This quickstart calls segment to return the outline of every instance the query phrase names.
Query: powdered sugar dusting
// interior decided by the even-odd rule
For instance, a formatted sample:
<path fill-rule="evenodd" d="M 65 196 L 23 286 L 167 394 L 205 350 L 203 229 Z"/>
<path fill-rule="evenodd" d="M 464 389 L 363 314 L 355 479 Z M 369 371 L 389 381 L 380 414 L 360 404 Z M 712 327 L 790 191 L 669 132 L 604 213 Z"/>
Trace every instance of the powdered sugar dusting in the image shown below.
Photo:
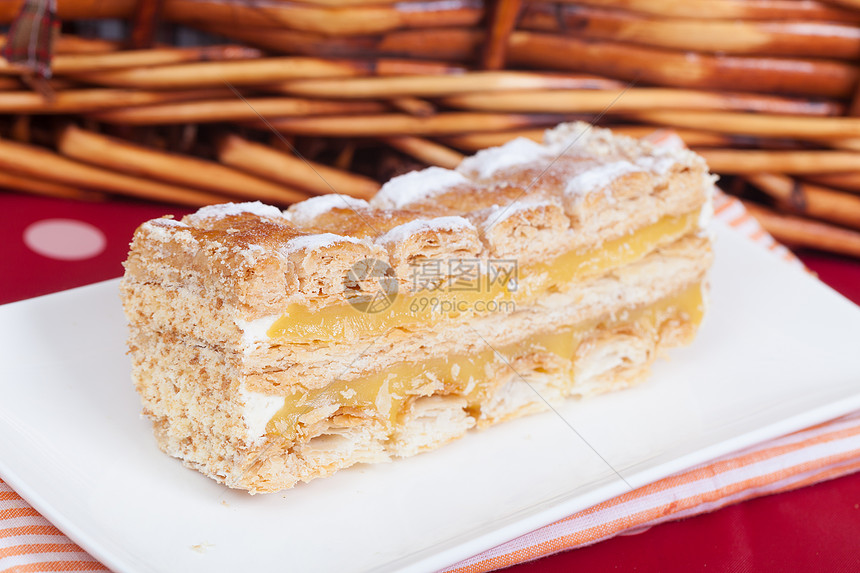
<path fill-rule="evenodd" d="M 569 123 L 564 123 L 545 131 L 544 136 L 544 143 L 548 146 L 554 148 L 561 148 L 573 145 L 587 143 L 595 134 L 600 135 L 600 130 L 585 122 L 573 122 Z"/>
<path fill-rule="evenodd" d="M 575 199 L 579 199 L 592 192 L 602 189 L 606 190 L 612 183 L 617 178 L 630 173 L 639 172 L 643 171 L 643 169 L 626 160 L 622 160 L 601 165 L 580 173 L 569 180 L 565 187 L 565 194 Z"/>
<path fill-rule="evenodd" d="M 557 203 L 545 200 L 539 201 L 530 201 L 520 200 L 507 205 L 495 205 L 487 209 L 487 216 L 485 219 L 485 225 L 490 225 L 494 226 L 522 212 L 544 207 L 551 207 L 557 205 Z"/>
<path fill-rule="evenodd" d="M 393 228 L 376 240 L 379 244 L 396 243 L 404 241 L 416 233 L 426 231 L 477 231 L 471 222 L 460 216 L 446 216 L 430 219 L 417 219 L 403 224 Z"/>
<path fill-rule="evenodd" d="M 644 170 L 660 175 L 666 175 L 677 162 L 672 156 L 645 156 L 637 159 L 635 163 Z"/>
<path fill-rule="evenodd" d="M 595 127 L 583 122 L 565 123 L 545 132 L 544 144 L 558 155 L 570 150 L 574 150 L 579 154 L 585 154 L 604 162 L 622 159 L 634 161 L 638 158 L 650 156 L 654 151 L 654 146 L 649 142 L 618 134 L 614 134 L 608 129 Z M 677 154 L 678 150 L 666 150 L 666 154 Z"/>
<path fill-rule="evenodd" d="M 676 147 L 661 146 L 654 147 L 650 155 L 644 155 L 636 159 L 636 164 L 645 170 L 650 171 L 659 175 L 666 175 L 675 165 L 679 163 L 678 158 L 681 153 L 685 151 L 683 147 Z M 681 140 L 675 136 L 679 141 Z"/>
<path fill-rule="evenodd" d="M 627 147 L 640 148 L 641 144 L 631 138 L 612 134 L 610 130 L 596 127 L 584 122 L 574 122 L 561 124 L 554 128 L 545 132 L 544 137 L 544 144 L 556 154 L 561 154 L 572 149 L 583 150 L 592 155 L 600 157 L 609 157 L 623 155 L 622 148 Z M 631 149 L 627 151 L 635 151 Z"/>
<path fill-rule="evenodd" d="M 190 227 L 187 223 L 175 219 L 165 218 L 161 218 L 148 221 L 143 224 L 141 228 L 146 229 L 147 233 L 148 239 L 162 242 L 173 241 L 177 241 L 183 243 L 186 249 L 192 249 L 196 242 L 189 231 Z"/>
<path fill-rule="evenodd" d="M 287 254 L 302 250 L 309 250 L 314 251 L 330 247 L 339 243 L 365 244 L 365 241 L 352 237 L 339 235 L 332 233 L 318 233 L 299 236 L 289 240 L 281 251 Z"/>
<path fill-rule="evenodd" d="M 459 172 L 434 166 L 420 171 L 415 171 L 393 178 L 382 186 L 380 190 L 370 202 L 375 206 L 386 208 L 402 208 L 408 205 L 427 199 L 445 192 L 455 186 L 468 184 L 469 180 Z"/>
<path fill-rule="evenodd" d="M 276 207 L 256 201 L 254 202 L 232 203 L 226 203 L 206 206 L 189 216 L 198 219 L 221 218 L 245 214 L 253 214 L 261 217 L 282 218 L 283 214 L 281 210 Z"/>
<path fill-rule="evenodd" d="M 542 159 L 546 159 L 552 156 L 551 150 L 529 139 L 519 137 L 501 146 L 485 149 L 472 156 L 465 159 L 458 166 L 457 170 L 468 175 L 476 174 L 479 179 L 489 178 L 498 171 L 519 165 Z"/>
<path fill-rule="evenodd" d="M 163 226 L 172 227 L 186 227 L 190 226 L 180 220 L 164 217 L 166 218 L 161 218 L 150 221 L 151 223 L 155 223 Z"/>
<path fill-rule="evenodd" d="M 314 197 L 292 205 L 285 213 L 285 217 L 293 223 L 300 226 L 308 225 L 319 216 L 336 208 L 361 209 L 368 208 L 369 204 L 367 201 L 342 194 L 326 194 L 320 196 Z"/>

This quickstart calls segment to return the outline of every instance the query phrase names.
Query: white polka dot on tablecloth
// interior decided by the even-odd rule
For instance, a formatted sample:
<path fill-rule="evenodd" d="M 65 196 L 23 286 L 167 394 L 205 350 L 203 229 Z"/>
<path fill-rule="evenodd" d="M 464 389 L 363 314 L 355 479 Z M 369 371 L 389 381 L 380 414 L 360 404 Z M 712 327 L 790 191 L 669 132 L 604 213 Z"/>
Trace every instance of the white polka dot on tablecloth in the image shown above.
<path fill-rule="evenodd" d="M 23 237 L 24 243 L 33 251 L 45 257 L 61 260 L 82 260 L 92 258 L 103 252 L 107 243 L 104 233 L 96 227 L 90 224 L 79 220 L 54 218 L 42 220 L 32 223 L 24 230 Z"/>

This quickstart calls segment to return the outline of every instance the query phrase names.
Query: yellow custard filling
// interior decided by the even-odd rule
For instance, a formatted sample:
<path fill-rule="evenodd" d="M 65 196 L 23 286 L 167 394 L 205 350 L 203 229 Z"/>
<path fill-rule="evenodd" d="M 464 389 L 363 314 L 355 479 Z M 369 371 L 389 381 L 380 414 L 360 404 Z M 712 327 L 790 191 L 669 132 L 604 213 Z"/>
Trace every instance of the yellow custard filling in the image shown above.
<path fill-rule="evenodd" d="M 408 400 L 416 395 L 421 386 L 437 380 L 444 384 L 446 392 L 465 396 L 471 407 L 475 407 L 482 402 L 489 390 L 486 380 L 493 370 L 524 356 L 536 353 L 549 353 L 569 362 L 571 377 L 574 357 L 581 342 L 598 326 L 613 328 L 642 321 L 656 328 L 668 320 L 680 318 L 697 326 L 701 321 L 704 312 L 703 285 L 697 284 L 680 293 L 666 298 L 648 306 L 622 313 L 624 316 L 594 320 L 561 330 L 534 335 L 515 344 L 493 350 L 488 347 L 482 351 L 470 354 L 456 354 L 432 359 L 419 363 L 402 363 L 350 380 L 335 380 L 323 388 L 305 393 L 297 397 L 286 397 L 284 406 L 267 423 L 267 433 L 293 438 L 301 431 L 304 415 L 318 408 L 326 406 L 330 409 L 353 408 L 363 411 L 373 409 L 382 417 L 394 423 Z"/>
<path fill-rule="evenodd" d="M 510 310 L 516 307 L 506 301 L 527 302 L 554 287 L 566 285 L 576 279 L 600 274 L 613 268 L 629 264 L 645 256 L 659 245 L 676 240 L 692 231 L 698 225 L 699 211 L 679 216 L 667 216 L 626 236 L 605 242 L 598 248 L 573 251 L 561 255 L 548 262 L 533 263 L 517 269 L 517 273 L 522 277 L 529 277 L 528 289 L 511 290 L 508 285 L 497 282 L 479 291 L 457 292 L 437 290 L 398 295 L 389 306 L 378 312 L 365 312 L 345 303 L 313 310 L 302 304 L 291 304 L 266 332 L 268 337 L 282 343 L 306 343 L 358 338 L 379 335 L 393 328 L 408 328 L 415 325 L 432 324 L 444 318 L 453 318 L 466 309 L 473 312 L 484 310 Z"/>

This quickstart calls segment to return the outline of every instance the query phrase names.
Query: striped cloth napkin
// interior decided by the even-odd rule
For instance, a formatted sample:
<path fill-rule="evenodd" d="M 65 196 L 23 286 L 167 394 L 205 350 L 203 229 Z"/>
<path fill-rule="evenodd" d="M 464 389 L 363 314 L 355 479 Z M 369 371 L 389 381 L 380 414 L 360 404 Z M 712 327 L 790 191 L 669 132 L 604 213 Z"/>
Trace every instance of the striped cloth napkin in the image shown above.
<path fill-rule="evenodd" d="M 702 513 L 758 496 L 786 491 L 849 474 L 860 469 L 860 411 L 847 416 L 736 452 L 663 479 L 575 514 L 452 566 L 445 571 L 461 573 L 485 572 L 543 557 L 560 551 L 592 544 L 619 534 Z M 22 573 L 36 571 L 102 571 L 107 569 L 74 543 L 0 480 L 0 573 Z M 731 225 L 791 264 L 803 265 L 791 252 L 767 234 L 737 199 L 717 191 L 715 198 L 715 216 Z"/>
<path fill-rule="evenodd" d="M 593 544 L 620 534 L 633 532 L 661 523 L 712 511 L 728 505 L 764 495 L 783 492 L 850 474 L 860 469 L 860 411 L 847 416 L 736 452 L 663 479 L 577 513 L 454 565 L 444 572 L 481 573 L 533 560 L 562 551 Z"/>

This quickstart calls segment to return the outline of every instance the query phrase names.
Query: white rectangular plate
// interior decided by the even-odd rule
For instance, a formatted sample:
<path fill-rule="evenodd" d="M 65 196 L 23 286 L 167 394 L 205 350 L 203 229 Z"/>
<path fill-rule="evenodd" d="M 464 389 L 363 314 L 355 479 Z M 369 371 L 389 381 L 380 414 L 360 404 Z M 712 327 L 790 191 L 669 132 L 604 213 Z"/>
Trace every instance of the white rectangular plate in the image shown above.
<path fill-rule="evenodd" d="M 712 274 L 711 307 L 696 342 L 655 365 L 653 378 L 637 388 L 584 401 L 571 401 L 559 411 L 578 433 L 553 413 L 532 416 L 477 433 L 434 452 L 388 464 L 356 467 L 283 493 L 252 497 L 221 486 L 158 451 L 131 383 L 125 344 L 126 333 L 115 280 L 0 307 L 0 476 L 61 529 L 113 570 L 143 572 L 435 570 L 596 503 L 708 459 L 860 408 L 860 309 L 801 270 L 786 264 L 726 226 L 717 222 L 717 262 Z M 602 461 L 601 456 L 623 475 L 626 484 Z"/>

